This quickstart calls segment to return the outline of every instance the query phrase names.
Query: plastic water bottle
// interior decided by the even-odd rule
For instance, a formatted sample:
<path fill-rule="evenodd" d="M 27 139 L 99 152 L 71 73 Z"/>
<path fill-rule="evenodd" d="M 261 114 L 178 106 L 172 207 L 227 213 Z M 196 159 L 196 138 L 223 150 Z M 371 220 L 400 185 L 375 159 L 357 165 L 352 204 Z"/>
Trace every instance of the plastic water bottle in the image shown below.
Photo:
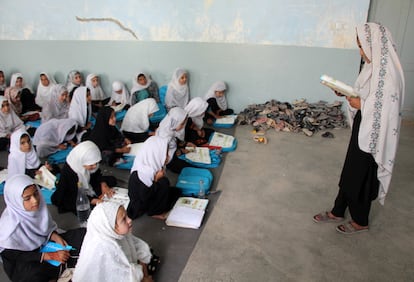
<path fill-rule="evenodd" d="M 199 187 L 198 198 L 203 199 L 205 198 L 205 193 L 204 182 L 203 180 L 199 180 Z"/>
<path fill-rule="evenodd" d="M 90 203 L 85 189 L 83 188 L 78 188 L 78 192 L 76 204 L 77 215 L 80 226 L 81 227 L 86 227 L 88 218 L 90 213 Z"/>

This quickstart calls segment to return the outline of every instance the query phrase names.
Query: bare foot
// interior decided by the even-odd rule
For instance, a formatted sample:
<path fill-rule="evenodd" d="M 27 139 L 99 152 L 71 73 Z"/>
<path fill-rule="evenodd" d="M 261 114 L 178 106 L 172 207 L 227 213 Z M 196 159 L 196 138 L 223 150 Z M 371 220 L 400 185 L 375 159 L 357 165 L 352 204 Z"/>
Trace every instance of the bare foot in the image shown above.
<path fill-rule="evenodd" d="M 150 217 L 157 219 L 164 220 L 168 217 L 168 212 L 164 213 L 158 215 L 154 215 Z"/>
<path fill-rule="evenodd" d="M 353 221 L 350 221 L 350 224 L 357 230 L 361 230 L 370 228 L 367 226 L 362 226 Z"/>

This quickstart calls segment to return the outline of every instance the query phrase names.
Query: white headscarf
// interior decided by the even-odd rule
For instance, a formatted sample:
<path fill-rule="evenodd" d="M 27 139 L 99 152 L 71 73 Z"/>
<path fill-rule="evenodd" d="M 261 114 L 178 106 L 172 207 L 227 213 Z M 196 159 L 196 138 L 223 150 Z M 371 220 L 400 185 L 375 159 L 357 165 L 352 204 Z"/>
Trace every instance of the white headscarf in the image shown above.
<path fill-rule="evenodd" d="M 85 168 L 84 165 L 89 165 L 98 164 L 101 160 L 101 153 L 99 149 L 96 144 L 91 141 L 85 141 L 78 144 L 68 155 L 66 161 L 71 168 L 77 175 L 82 187 L 87 190 L 88 195 L 92 196 L 95 194 L 94 191 L 89 183 L 90 179 L 90 171 Z"/>
<path fill-rule="evenodd" d="M 156 131 L 156 136 L 159 136 L 163 138 L 167 138 L 169 141 L 169 150 L 170 162 L 176 150 L 177 146 L 176 138 L 183 140 L 185 139 L 185 127 L 179 131 L 176 131 L 176 128 L 187 118 L 187 114 L 183 108 L 175 107 L 170 110 L 160 123 Z"/>
<path fill-rule="evenodd" d="M 169 82 L 165 98 L 165 104 L 168 109 L 175 107 L 179 107 L 183 108 L 187 105 L 190 96 L 188 82 L 182 86 L 179 81 L 184 74 L 188 74 L 188 72 L 181 68 L 177 68 L 174 72 L 171 81 Z"/>
<path fill-rule="evenodd" d="M 25 83 L 25 81 L 22 74 L 20 73 L 13 73 L 11 77 L 10 83 L 10 87 L 16 87 L 16 85 L 15 85 L 18 78 L 22 78 L 22 87 L 17 89 L 20 90 L 26 88 Z"/>
<path fill-rule="evenodd" d="M 78 74 L 82 76 L 80 72 L 76 70 L 71 70 L 73 71 L 70 71 L 67 77 L 66 83 L 66 87 L 69 93 L 76 87 L 82 86 L 84 84 L 75 84 L 74 81 L 75 75 Z"/>
<path fill-rule="evenodd" d="M 41 113 L 42 121 L 43 122 L 47 121 L 53 118 L 59 119 L 63 119 L 68 117 L 68 113 L 70 104 L 66 99 L 64 102 L 60 102 L 60 98 L 63 93 L 67 91 L 66 87 L 60 84 L 57 84 L 52 86 L 49 99 L 44 105 Z"/>
<path fill-rule="evenodd" d="M 29 140 L 31 140 L 30 136 L 24 128 L 20 128 L 13 132 L 10 139 L 10 152 L 8 158 L 8 179 L 14 175 L 19 174 L 25 174 L 25 169 L 35 169 L 39 168 L 40 164 L 39 158 L 34 149 L 33 144 L 31 144 L 31 150 L 27 153 L 20 151 L 20 141 L 21 137 L 25 134 L 29 136 Z"/>
<path fill-rule="evenodd" d="M 200 97 L 196 97 L 190 100 L 190 101 L 185 108 L 185 110 L 190 118 L 191 118 L 192 122 L 200 129 L 203 127 L 204 121 L 203 123 L 203 118 L 208 107 L 208 103 Z"/>
<path fill-rule="evenodd" d="M 10 134 L 17 129 L 24 126 L 23 122 L 11 108 L 10 109 L 9 113 L 4 113 L 0 110 L 0 137 L 5 137 L 9 134 Z M 3 103 L 3 101 L 8 101 L 4 96 L 0 96 L 0 108 L 1 110 L 1 106 Z"/>
<path fill-rule="evenodd" d="M 123 105 L 126 105 L 130 103 L 130 94 L 129 92 L 123 83 L 119 81 L 114 81 L 112 85 L 112 89 L 111 96 L 110 100 L 108 104 L 111 105 L 113 101 L 114 102 L 119 103 Z M 122 92 L 123 93 L 119 94 L 115 91 L 120 91 L 118 90 L 122 90 Z"/>
<path fill-rule="evenodd" d="M 7 84 L 5 75 L 4 71 L 2 71 L 4 76 L 4 81 L 1 85 L 0 83 L 0 90 L 3 91 L 7 88 Z"/>
<path fill-rule="evenodd" d="M 154 98 L 147 98 L 130 107 L 127 112 L 124 118 L 121 126 L 121 130 L 131 132 L 138 133 L 142 133 L 148 130 L 150 124 L 149 119 L 149 115 L 158 112 L 159 108 Z"/>
<path fill-rule="evenodd" d="M 46 72 L 41 72 L 39 76 L 45 75 L 49 81 L 49 85 L 45 86 L 41 83 L 41 79 L 39 79 L 39 81 L 37 89 L 36 96 L 35 100 L 36 104 L 42 107 L 50 100 L 51 91 L 53 86 L 57 84 L 53 76 L 49 76 Z"/>
<path fill-rule="evenodd" d="M 360 149 L 368 153 L 372 154 L 378 166 L 378 178 L 380 182 L 380 186 L 378 200 L 383 204 L 390 184 L 400 132 L 401 112 L 404 100 L 404 90 L 405 84 L 403 71 L 396 51 L 394 42 L 390 33 L 384 26 L 374 23 L 368 23 L 357 27 L 357 34 L 365 54 L 371 62 L 365 64 L 355 84 L 355 91 L 361 96 L 361 114 L 362 118 L 359 131 L 358 141 Z"/>
<path fill-rule="evenodd" d="M 45 157 L 58 151 L 58 145 L 62 144 L 64 141 L 68 141 L 73 139 L 76 133 L 77 121 L 70 119 L 51 119 L 46 122 L 42 123 L 37 129 L 34 135 L 33 139 L 33 143 L 36 147 L 37 154 L 41 157 Z M 75 131 L 69 135 L 68 132 L 72 127 L 75 127 Z"/>
<path fill-rule="evenodd" d="M 83 127 L 86 125 L 90 118 L 92 112 L 91 105 L 92 104 L 87 103 L 87 87 L 83 86 L 81 86 L 76 89 L 72 98 L 69 109 L 68 113 L 68 117 L 75 120 L 79 124 L 77 125 Z"/>
<path fill-rule="evenodd" d="M 137 72 L 136 76 L 132 79 L 132 87 L 131 92 L 132 94 L 138 91 L 145 89 L 149 87 L 152 81 L 150 76 L 143 72 Z M 138 76 L 141 76 L 139 75 L 144 75 L 147 81 L 148 82 L 144 85 L 139 84 L 137 80 L 138 80 Z"/>
<path fill-rule="evenodd" d="M 96 74 L 93 73 L 88 75 L 86 81 L 86 85 L 90 90 L 93 102 L 94 101 L 100 101 L 106 99 L 106 95 L 101 87 L 100 82 L 97 83 L 99 84 L 95 87 L 93 86 L 92 81 L 93 78 L 98 77 L 98 78 L 100 77 Z"/>
<path fill-rule="evenodd" d="M 57 226 L 50 215 L 47 207 L 39 188 L 37 189 L 40 196 L 39 209 L 36 211 L 26 211 L 23 205 L 23 199 L 22 195 L 26 187 L 34 184 L 33 179 L 23 174 L 19 174 L 7 179 L 4 190 L 4 198 L 6 206 L 1 216 L 0 221 L 1 230 L 0 235 L 0 253 L 5 249 L 11 249 L 23 251 L 32 251 L 38 248 L 42 245 L 47 242 L 51 234 L 57 227 Z"/>
<path fill-rule="evenodd" d="M 88 282 L 117 281 L 140 282 L 143 277 L 143 271 L 141 266 L 137 261 L 141 261 L 145 263 L 150 263 L 151 255 L 150 249 L 147 243 L 129 233 L 125 235 L 120 235 L 115 232 L 115 226 L 117 213 L 121 205 L 113 202 L 103 202 L 95 207 L 90 214 L 87 225 L 87 232 L 83 241 L 79 257 L 74 273 L 72 281 L 77 282 L 83 281 Z M 91 271 L 97 264 L 100 268 L 99 271 Z"/>
<path fill-rule="evenodd" d="M 139 179 L 143 182 L 146 186 L 151 187 L 153 183 L 154 179 L 156 173 L 162 169 L 165 163 L 167 155 L 167 150 L 169 139 L 157 136 L 151 136 L 144 142 L 134 161 L 133 168 L 132 166 L 131 173 L 137 170 Z M 173 156 L 169 156 L 170 158 Z"/>
<path fill-rule="evenodd" d="M 211 98 L 215 98 L 220 109 L 225 110 L 227 109 L 227 101 L 225 95 L 224 95 L 220 97 L 216 97 L 215 92 L 218 91 L 224 91 L 227 89 L 226 86 L 225 82 L 221 81 L 217 81 L 212 85 L 206 94 L 204 98 L 206 101 Z"/>

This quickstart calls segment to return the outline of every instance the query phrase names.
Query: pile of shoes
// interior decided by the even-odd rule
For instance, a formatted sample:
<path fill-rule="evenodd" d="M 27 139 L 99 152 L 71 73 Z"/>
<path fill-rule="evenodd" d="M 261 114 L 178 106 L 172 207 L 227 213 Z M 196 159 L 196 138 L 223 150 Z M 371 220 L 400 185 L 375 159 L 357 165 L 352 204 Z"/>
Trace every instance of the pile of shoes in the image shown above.
<path fill-rule="evenodd" d="M 294 132 L 301 132 L 308 136 L 312 136 L 316 131 L 325 130 L 336 128 L 347 128 L 348 124 L 346 120 L 346 117 L 341 109 L 343 102 L 337 101 L 330 103 L 325 101 L 321 101 L 314 103 L 309 103 L 304 99 L 296 100 L 291 103 L 277 101 L 274 99 L 263 104 L 254 104 L 249 106 L 237 115 L 237 125 L 252 125 L 256 131 L 263 130 L 273 129 L 277 131 Z"/>

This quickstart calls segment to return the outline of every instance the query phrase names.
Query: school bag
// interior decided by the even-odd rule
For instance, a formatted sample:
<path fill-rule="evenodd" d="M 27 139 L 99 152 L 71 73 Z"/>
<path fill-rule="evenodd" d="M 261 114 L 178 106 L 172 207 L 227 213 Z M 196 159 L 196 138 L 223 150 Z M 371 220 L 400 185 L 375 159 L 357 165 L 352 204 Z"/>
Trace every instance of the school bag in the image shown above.
<path fill-rule="evenodd" d="M 213 181 L 213 175 L 208 169 L 202 168 L 186 167 L 182 169 L 182 170 L 177 179 L 176 187 L 179 188 L 184 196 L 193 196 L 197 197 L 199 193 L 200 189 L 200 181 L 201 179 L 204 190 L 205 195 L 209 194 L 210 189 Z"/>

